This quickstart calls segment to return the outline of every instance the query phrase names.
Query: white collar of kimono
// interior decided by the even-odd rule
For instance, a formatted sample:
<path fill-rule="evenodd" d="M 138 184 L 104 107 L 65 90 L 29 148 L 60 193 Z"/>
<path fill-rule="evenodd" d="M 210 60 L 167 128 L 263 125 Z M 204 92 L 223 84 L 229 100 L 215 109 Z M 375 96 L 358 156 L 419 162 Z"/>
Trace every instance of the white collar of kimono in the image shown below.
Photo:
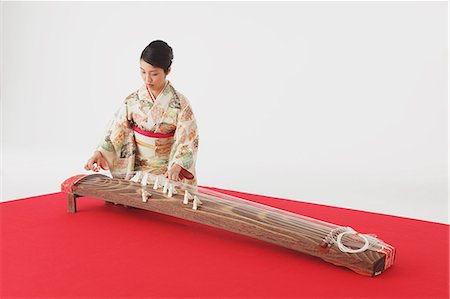
<path fill-rule="evenodd" d="M 153 103 L 155 103 L 157 99 L 159 99 L 163 93 L 163 92 L 169 83 L 169 79 L 168 81 L 167 79 L 165 85 L 156 98 L 155 97 L 150 89 L 147 89 L 151 98 L 152 98 Z"/>

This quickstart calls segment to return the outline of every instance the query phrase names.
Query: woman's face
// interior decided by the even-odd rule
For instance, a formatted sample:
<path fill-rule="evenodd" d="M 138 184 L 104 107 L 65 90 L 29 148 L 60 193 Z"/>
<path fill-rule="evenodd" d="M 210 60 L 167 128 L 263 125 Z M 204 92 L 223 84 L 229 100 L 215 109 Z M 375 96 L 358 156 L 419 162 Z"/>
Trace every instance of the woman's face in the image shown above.
<path fill-rule="evenodd" d="M 148 63 L 141 59 L 140 62 L 140 68 L 141 76 L 145 84 L 150 88 L 154 90 L 159 90 L 163 88 L 165 84 L 166 77 L 170 72 L 170 68 L 168 69 L 168 73 L 166 74 L 162 68 L 156 67 Z"/>

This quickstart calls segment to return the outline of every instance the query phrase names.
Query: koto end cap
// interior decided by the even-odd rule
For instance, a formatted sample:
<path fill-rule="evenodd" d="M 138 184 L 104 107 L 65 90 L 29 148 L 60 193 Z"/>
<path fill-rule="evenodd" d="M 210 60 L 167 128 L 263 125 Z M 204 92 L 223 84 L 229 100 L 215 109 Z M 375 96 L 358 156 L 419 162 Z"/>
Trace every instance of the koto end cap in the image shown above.
<path fill-rule="evenodd" d="M 73 191 L 73 186 L 80 180 L 89 175 L 85 174 L 82 174 L 80 175 L 76 175 L 71 177 L 64 181 L 61 185 L 61 192 L 70 193 L 74 192 Z"/>

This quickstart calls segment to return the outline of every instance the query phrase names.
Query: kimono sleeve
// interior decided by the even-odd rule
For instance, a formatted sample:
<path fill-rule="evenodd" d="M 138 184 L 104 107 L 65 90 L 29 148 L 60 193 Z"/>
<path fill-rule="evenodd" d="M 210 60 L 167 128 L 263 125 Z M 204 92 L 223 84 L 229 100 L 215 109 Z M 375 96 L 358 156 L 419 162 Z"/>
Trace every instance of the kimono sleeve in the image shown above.
<path fill-rule="evenodd" d="M 177 120 L 177 124 L 174 137 L 174 144 L 172 145 L 172 149 L 169 161 L 169 169 L 176 163 L 190 173 L 195 180 L 196 174 L 195 167 L 197 156 L 199 138 L 198 133 L 197 123 L 190 104 L 188 100 L 183 96 L 180 101 L 181 103 L 181 109 Z"/>
<path fill-rule="evenodd" d="M 131 127 L 130 114 L 129 116 L 127 101 L 124 101 L 114 114 L 113 118 L 109 121 L 101 142 L 98 145 L 96 150 L 101 152 L 107 163 L 110 171 L 113 177 L 124 178 L 127 173 L 134 170 L 135 154 L 136 148 L 133 131 Z"/>

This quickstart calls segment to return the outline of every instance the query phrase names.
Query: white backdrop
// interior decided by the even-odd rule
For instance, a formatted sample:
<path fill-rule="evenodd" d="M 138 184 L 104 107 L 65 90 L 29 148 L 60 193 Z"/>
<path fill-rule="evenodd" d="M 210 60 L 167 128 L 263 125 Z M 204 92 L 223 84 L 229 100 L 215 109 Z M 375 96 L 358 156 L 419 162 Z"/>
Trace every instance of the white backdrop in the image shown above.
<path fill-rule="evenodd" d="M 2 2 L 2 201 L 59 191 L 61 181 L 73 175 L 85 172 L 83 166 L 101 139 L 107 123 L 126 96 L 141 85 L 138 61 L 142 49 L 154 39 L 164 39 L 174 50 L 173 72 L 168 77 L 176 88 L 190 99 L 199 125 L 200 141 L 197 167 L 199 184 L 265 195 L 448 223 L 447 131 L 448 105 L 448 30 L 447 2 L 132 2 Z"/>

